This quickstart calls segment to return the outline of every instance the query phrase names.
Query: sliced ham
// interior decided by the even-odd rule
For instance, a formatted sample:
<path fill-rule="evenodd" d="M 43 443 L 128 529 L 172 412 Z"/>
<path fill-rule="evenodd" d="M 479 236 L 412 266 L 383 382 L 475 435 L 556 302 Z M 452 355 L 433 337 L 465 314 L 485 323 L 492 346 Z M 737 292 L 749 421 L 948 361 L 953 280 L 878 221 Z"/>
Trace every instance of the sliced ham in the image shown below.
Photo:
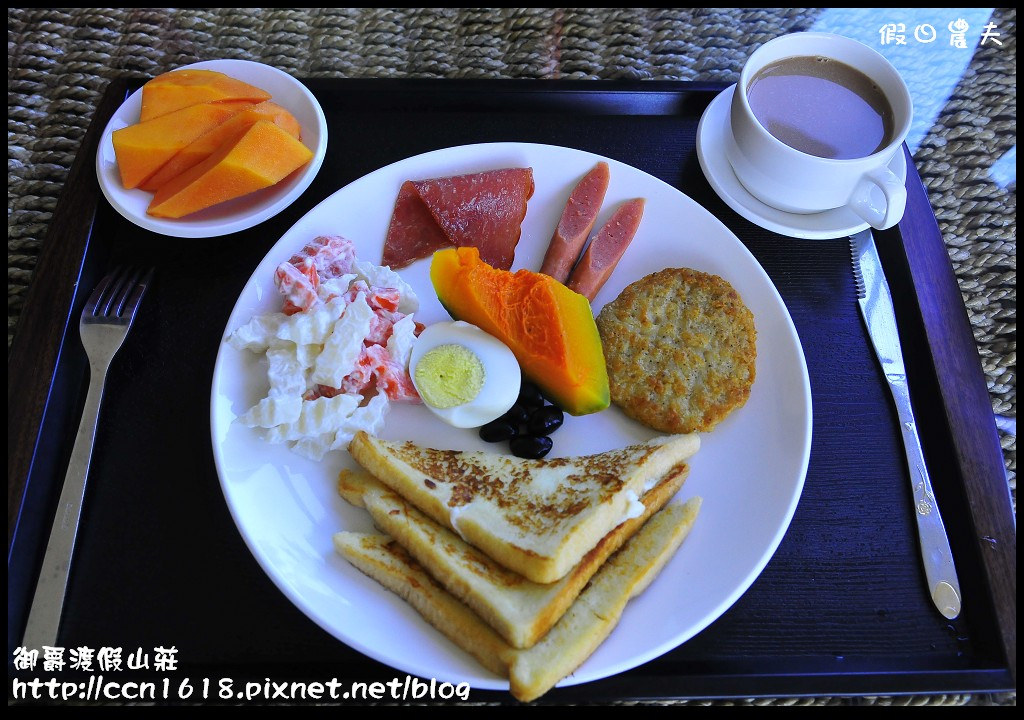
<path fill-rule="evenodd" d="M 597 220 L 610 180 L 609 165 L 604 162 L 600 162 L 580 180 L 570 195 L 549 245 L 540 272 L 554 278 L 560 282 L 565 283 L 582 252 L 587 239 Z"/>
<path fill-rule="evenodd" d="M 567 285 L 572 290 L 585 296 L 592 302 L 605 283 L 631 242 L 641 222 L 645 203 L 644 199 L 634 199 L 623 204 L 601 228 L 591 242 L 584 255 L 572 272 Z"/>
<path fill-rule="evenodd" d="M 480 250 L 481 258 L 490 265 L 507 270 L 511 268 L 528 202 L 534 191 L 532 168 L 509 168 L 459 176 L 407 182 L 401 188 L 385 243 L 383 263 L 395 269 L 430 255 L 443 247 L 475 246 Z"/>
<path fill-rule="evenodd" d="M 451 242 L 435 221 L 430 211 L 420 197 L 413 182 L 407 180 L 400 188 L 386 238 L 381 264 L 396 269 L 403 267 L 417 259 L 430 256 L 437 250 L 451 246 Z"/>

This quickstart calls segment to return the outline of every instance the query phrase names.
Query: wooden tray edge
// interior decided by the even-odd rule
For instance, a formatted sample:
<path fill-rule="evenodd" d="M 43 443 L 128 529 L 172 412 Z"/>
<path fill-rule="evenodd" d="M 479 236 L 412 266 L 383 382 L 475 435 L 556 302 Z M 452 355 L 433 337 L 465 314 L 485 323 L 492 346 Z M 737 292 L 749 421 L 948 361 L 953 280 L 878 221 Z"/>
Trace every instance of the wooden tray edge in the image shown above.
<path fill-rule="evenodd" d="M 920 191 L 908 193 L 907 208 L 899 229 L 939 386 L 941 399 L 969 502 L 968 508 L 1002 636 L 1002 642 L 1012 679 L 1016 681 L 1015 631 L 1016 623 L 1016 530 L 1003 457 L 990 398 L 977 347 L 966 310 L 938 224 L 912 157 L 905 148 L 908 159 L 908 185 L 912 184 Z"/>

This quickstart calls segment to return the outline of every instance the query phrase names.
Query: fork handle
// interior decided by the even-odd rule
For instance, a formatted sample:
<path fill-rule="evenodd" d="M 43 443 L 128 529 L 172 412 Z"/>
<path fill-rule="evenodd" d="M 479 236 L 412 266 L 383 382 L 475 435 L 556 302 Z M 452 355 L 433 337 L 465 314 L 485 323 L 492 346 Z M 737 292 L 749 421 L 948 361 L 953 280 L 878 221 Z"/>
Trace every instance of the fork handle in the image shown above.
<path fill-rule="evenodd" d="M 76 537 L 80 520 L 106 374 L 106 368 L 93 365 L 83 414 L 74 444 L 29 614 L 23 639 L 23 646 L 30 650 L 38 649 L 41 656 L 43 646 L 55 646 L 62 613 Z"/>
<path fill-rule="evenodd" d="M 948 538 L 933 491 L 918 434 L 905 376 L 889 376 L 888 381 L 895 403 L 902 433 L 912 486 L 915 518 L 917 525 L 922 558 L 929 590 L 934 604 L 945 617 L 953 619 L 959 615 L 961 608 L 961 592 Z"/>

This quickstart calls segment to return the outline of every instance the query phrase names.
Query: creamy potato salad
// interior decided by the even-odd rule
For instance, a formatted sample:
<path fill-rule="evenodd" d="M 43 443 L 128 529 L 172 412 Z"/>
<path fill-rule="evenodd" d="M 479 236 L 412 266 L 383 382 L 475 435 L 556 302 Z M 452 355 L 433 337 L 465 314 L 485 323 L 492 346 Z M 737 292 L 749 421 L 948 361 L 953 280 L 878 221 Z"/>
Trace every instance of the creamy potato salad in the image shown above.
<path fill-rule="evenodd" d="M 275 270 L 275 283 L 283 299 L 282 311 L 256 317 L 230 334 L 226 341 L 236 349 L 266 354 L 269 394 L 238 419 L 244 425 L 260 429 L 270 442 L 287 443 L 296 452 L 319 461 L 328 451 L 345 448 L 358 429 L 377 435 L 391 401 L 421 402 L 407 370 L 412 349 L 421 328 L 413 317 L 419 303 L 412 289 L 393 270 L 356 259 L 353 243 L 339 236 L 320 236 Z"/>

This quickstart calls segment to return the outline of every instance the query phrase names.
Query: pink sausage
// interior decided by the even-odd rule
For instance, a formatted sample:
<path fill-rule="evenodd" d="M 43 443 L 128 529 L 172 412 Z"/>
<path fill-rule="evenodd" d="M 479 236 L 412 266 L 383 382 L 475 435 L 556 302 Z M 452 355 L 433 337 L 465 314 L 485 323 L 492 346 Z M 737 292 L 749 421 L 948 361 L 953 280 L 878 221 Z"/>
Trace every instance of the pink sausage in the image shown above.
<path fill-rule="evenodd" d="M 604 162 L 599 162 L 576 186 L 571 193 L 550 243 L 540 272 L 550 276 L 564 284 L 582 251 L 587 238 L 595 224 L 609 184 L 610 177 L 609 166 Z"/>
<path fill-rule="evenodd" d="M 582 258 L 573 271 L 567 284 L 570 289 L 583 295 L 592 301 L 606 282 L 631 242 L 642 219 L 645 202 L 642 198 L 628 201 L 618 208 L 613 215 L 594 237 Z"/>

